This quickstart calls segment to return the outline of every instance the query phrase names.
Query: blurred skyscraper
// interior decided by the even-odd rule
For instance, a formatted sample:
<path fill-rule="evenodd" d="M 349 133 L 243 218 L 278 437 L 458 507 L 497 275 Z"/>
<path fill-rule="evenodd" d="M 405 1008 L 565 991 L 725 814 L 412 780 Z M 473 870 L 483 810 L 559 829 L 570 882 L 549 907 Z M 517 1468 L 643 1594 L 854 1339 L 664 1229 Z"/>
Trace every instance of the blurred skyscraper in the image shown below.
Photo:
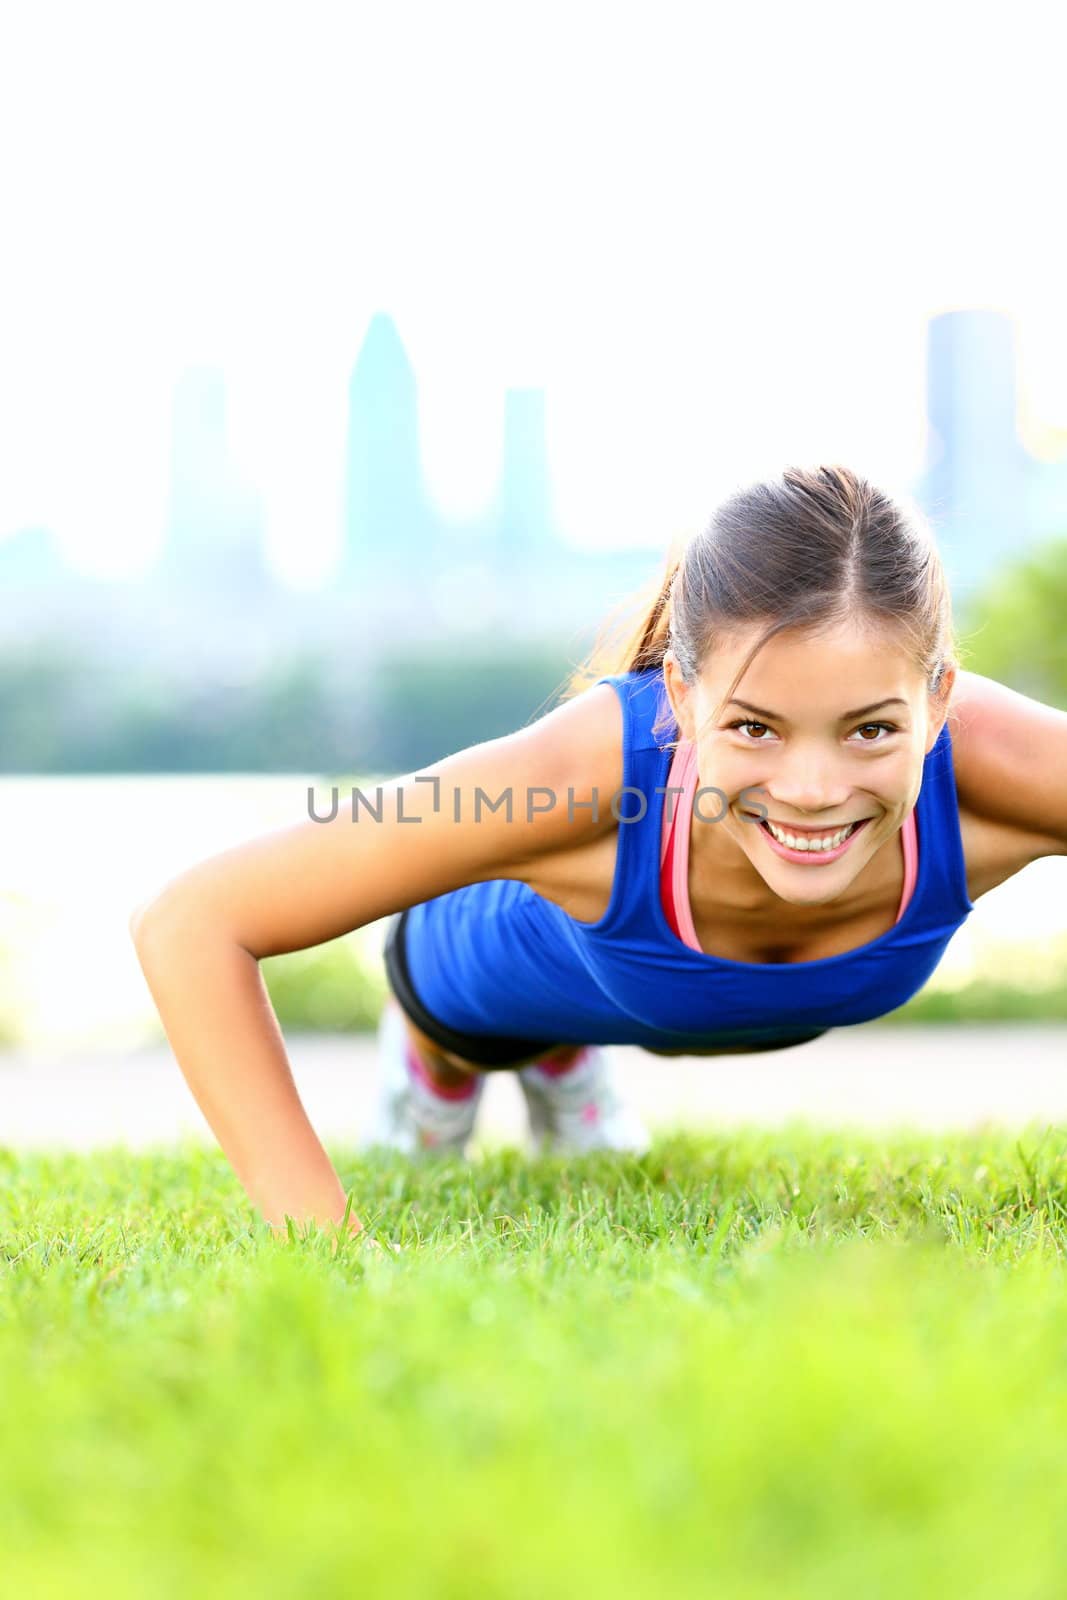
<path fill-rule="evenodd" d="M 535 576 L 544 573 L 554 583 L 553 569 L 566 562 L 568 552 L 560 546 L 551 506 L 551 488 L 546 436 L 544 391 L 539 389 L 508 389 L 505 393 L 504 438 L 499 486 L 490 518 L 495 569 L 506 583 L 524 572 Z"/>
<path fill-rule="evenodd" d="M 348 400 L 342 554 L 336 574 L 320 588 L 304 592 L 273 584 L 266 558 L 262 508 L 255 490 L 241 479 L 230 443 L 225 376 L 210 366 L 184 372 L 173 395 L 164 549 L 149 579 L 102 581 L 71 568 L 53 531 L 30 523 L 0 539 L 0 639 L 17 637 L 27 624 L 93 639 L 93 647 L 167 654 L 198 671 L 206 652 L 235 664 L 306 641 L 337 652 L 343 674 L 351 671 L 351 651 L 374 653 L 416 633 L 441 638 L 490 632 L 509 640 L 586 629 L 661 569 L 663 547 L 579 549 L 568 544 L 557 524 L 547 443 L 545 393 L 532 387 L 506 390 L 502 451 L 494 494 L 484 507 L 454 522 L 434 506 L 423 483 L 415 373 L 392 317 L 382 312 L 373 317 L 352 369 Z M 1067 435 L 1019 409 L 1015 328 L 1010 314 L 989 308 L 945 311 L 926 325 L 928 435 L 925 462 L 910 488 L 934 526 L 954 591 L 963 599 L 994 577 L 997 568 L 1039 541 L 1067 537 Z M 205 624 L 205 609 L 221 603 L 227 626 Z"/>
<path fill-rule="evenodd" d="M 336 577 L 338 587 L 360 589 L 388 576 L 425 581 L 437 562 L 435 533 L 438 524 L 424 490 L 420 456 L 416 381 L 413 369 L 392 317 L 380 312 L 372 318 L 350 379 L 346 447 L 342 554 Z"/>
<path fill-rule="evenodd" d="M 933 523 L 953 589 L 966 594 L 983 584 L 1001 563 L 1035 540 L 1067 534 L 1067 463 L 1044 463 L 1027 454 L 1019 435 L 1015 325 L 1007 314 L 990 308 L 948 311 L 929 320 L 927 338 L 927 401 L 928 443 L 925 464 L 912 492 Z"/>
<path fill-rule="evenodd" d="M 262 591 L 271 581 L 265 558 L 262 509 L 258 495 L 238 479 L 227 439 L 226 393 L 223 375 L 217 369 L 197 367 L 184 371 L 176 386 L 173 400 L 167 523 L 163 552 L 153 576 L 158 581 L 187 590 L 250 594 Z"/>

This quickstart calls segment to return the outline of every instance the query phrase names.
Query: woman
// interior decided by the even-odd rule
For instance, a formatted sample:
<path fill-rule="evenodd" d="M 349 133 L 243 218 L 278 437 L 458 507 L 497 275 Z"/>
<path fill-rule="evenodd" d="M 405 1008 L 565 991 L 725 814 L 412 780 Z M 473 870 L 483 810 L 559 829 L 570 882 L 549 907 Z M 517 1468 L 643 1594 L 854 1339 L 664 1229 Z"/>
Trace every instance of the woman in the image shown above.
<path fill-rule="evenodd" d="M 386 959 L 395 998 L 382 1025 L 384 1093 L 375 1136 L 407 1149 L 465 1144 L 485 1069 L 519 1069 L 536 1125 L 565 1145 L 589 1127 L 588 1141 L 640 1149 L 643 1132 L 614 1096 L 602 1046 L 633 1042 L 657 1054 L 730 1054 L 786 1047 L 893 1010 L 921 988 L 979 896 L 1041 856 L 1067 853 L 1067 715 L 958 666 L 945 573 L 927 526 L 846 467 L 792 469 L 732 496 L 672 562 L 631 639 L 613 659 L 596 650 L 556 709 L 513 734 L 474 746 L 384 786 L 379 821 L 344 813 L 261 837 L 190 868 L 130 919 L 139 956 L 182 1071 L 252 1200 L 277 1229 L 293 1219 L 341 1220 L 346 1195 L 301 1106 L 256 962 L 265 955 L 305 948 L 392 913 Z"/>

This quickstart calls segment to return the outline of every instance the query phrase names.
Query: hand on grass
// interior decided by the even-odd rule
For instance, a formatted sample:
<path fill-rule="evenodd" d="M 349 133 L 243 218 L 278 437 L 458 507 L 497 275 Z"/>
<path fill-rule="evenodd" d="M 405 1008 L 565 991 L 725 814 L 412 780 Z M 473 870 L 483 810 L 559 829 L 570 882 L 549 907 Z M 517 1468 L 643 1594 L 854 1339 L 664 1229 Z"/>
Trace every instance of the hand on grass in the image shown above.
<path fill-rule="evenodd" d="M 368 1251 L 377 1259 L 385 1259 L 401 1253 L 401 1247 L 392 1241 L 378 1239 L 367 1233 L 361 1224 L 352 1222 L 349 1227 L 346 1234 L 339 1229 L 335 1235 L 331 1253 L 336 1256 L 343 1239 L 353 1236 L 360 1241 L 360 1247 Z"/>

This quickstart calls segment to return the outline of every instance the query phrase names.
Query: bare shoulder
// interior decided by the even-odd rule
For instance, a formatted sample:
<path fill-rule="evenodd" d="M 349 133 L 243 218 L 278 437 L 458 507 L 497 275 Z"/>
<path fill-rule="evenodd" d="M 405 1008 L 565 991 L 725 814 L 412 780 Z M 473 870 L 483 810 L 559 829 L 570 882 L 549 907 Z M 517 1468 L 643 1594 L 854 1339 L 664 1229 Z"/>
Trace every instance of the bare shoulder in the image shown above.
<path fill-rule="evenodd" d="M 1067 713 L 1025 695 L 981 674 L 960 670 L 954 683 L 948 718 L 961 820 L 975 850 L 997 858 L 1005 867 L 997 881 L 1042 856 L 1067 855 Z"/>

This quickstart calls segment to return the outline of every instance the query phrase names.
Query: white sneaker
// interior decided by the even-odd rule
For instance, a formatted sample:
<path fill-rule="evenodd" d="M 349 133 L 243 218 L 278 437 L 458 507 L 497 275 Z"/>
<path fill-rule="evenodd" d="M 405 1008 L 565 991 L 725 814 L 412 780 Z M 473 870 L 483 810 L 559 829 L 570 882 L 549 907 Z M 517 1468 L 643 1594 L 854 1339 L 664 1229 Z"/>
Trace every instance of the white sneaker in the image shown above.
<path fill-rule="evenodd" d="M 519 1068 L 518 1075 L 527 1104 L 532 1141 L 544 1151 L 581 1152 L 607 1148 L 641 1154 L 649 1149 L 651 1140 L 640 1118 L 622 1099 L 616 1087 L 609 1051 L 603 1046 L 589 1045 L 567 1073 L 557 1076 L 545 1072 L 538 1062 Z"/>
<path fill-rule="evenodd" d="M 394 997 L 384 1005 L 377 1034 L 378 1056 L 378 1099 L 368 1132 L 359 1142 L 359 1148 L 385 1147 L 410 1156 L 465 1154 L 466 1144 L 472 1134 L 484 1086 L 484 1074 L 475 1079 L 475 1092 L 467 1098 L 452 1099 L 437 1095 L 412 1072 L 407 1059 L 408 1037 L 403 1012 Z"/>

